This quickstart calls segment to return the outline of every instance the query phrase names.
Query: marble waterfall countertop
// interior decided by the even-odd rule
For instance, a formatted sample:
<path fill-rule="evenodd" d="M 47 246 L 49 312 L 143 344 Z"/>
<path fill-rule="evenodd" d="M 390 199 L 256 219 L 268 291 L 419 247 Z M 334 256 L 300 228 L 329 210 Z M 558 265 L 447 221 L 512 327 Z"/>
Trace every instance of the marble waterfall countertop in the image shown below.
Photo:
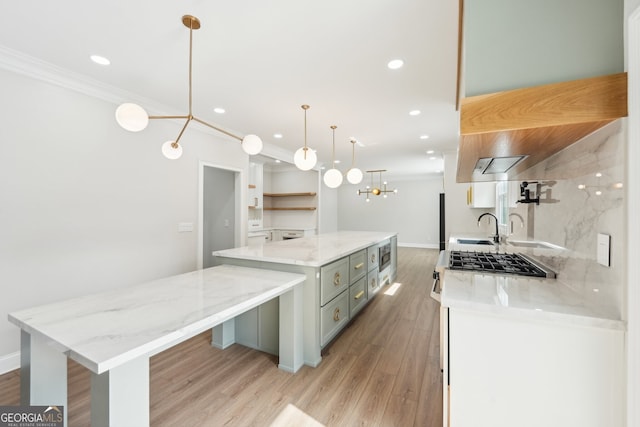
<path fill-rule="evenodd" d="M 148 282 L 99 294 L 85 296 L 14 312 L 9 314 L 9 321 L 31 334 L 37 334 L 45 338 L 61 352 L 98 374 L 142 356 L 151 356 L 164 350 L 284 293 L 305 280 L 305 275 L 234 266 L 223 265 Z"/>
<path fill-rule="evenodd" d="M 318 267 L 351 254 L 357 251 L 382 242 L 398 234 L 394 232 L 344 231 L 339 231 L 294 239 L 267 243 L 257 246 L 248 246 L 212 252 L 214 256 L 248 260 Z"/>
<path fill-rule="evenodd" d="M 512 275 L 446 270 L 443 282 L 441 300 L 443 306 L 492 313 L 518 319 L 561 321 L 586 326 L 625 330 L 626 326 L 617 309 L 600 298 L 598 293 L 591 290 L 580 293 L 560 279 L 534 278 Z M 507 244 L 500 244 L 499 252 L 523 253 L 536 259 L 536 254 L 550 255 L 553 251 L 564 250 L 560 248 L 542 248 L 520 247 Z M 487 251 L 496 252 L 496 247 L 484 245 L 463 245 L 456 243 L 457 238 L 478 238 L 479 235 L 451 236 L 449 250 Z"/>

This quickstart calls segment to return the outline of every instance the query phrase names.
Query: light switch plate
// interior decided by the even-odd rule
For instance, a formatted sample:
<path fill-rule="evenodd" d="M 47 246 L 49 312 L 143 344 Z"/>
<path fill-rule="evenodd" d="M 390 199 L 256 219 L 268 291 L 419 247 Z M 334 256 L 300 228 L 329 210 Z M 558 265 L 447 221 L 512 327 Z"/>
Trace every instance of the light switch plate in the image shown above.
<path fill-rule="evenodd" d="M 603 234 L 598 232 L 597 241 L 597 260 L 599 264 L 609 267 L 610 265 L 610 239 L 611 239 L 610 235 Z"/>
<path fill-rule="evenodd" d="M 192 232 L 193 230 L 193 223 L 187 222 L 183 222 L 185 223 L 179 223 L 178 226 L 178 232 Z"/>

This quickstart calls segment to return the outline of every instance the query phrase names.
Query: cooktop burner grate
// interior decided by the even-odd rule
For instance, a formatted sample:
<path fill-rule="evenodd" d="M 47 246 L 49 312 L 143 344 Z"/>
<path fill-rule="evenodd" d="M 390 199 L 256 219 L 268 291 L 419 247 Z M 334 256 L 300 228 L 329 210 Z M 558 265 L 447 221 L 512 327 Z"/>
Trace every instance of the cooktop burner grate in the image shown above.
<path fill-rule="evenodd" d="M 511 274 L 534 277 L 548 277 L 547 272 L 543 270 L 519 254 L 505 254 L 483 252 L 450 251 L 449 268 L 455 270 L 488 272 L 493 273 Z"/>

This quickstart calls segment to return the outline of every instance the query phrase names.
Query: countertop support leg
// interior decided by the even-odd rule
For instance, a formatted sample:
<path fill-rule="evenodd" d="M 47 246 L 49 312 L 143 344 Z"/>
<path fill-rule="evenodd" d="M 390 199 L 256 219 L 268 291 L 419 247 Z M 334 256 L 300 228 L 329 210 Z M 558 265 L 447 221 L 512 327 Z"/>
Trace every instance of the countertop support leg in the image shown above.
<path fill-rule="evenodd" d="M 293 373 L 297 372 L 304 364 L 303 343 L 303 283 L 301 283 L 279 297 L 279 368 L 285 371 Z"/>
<path fill-rule="evenodd" d="M 140 357 L 101 374 L 91 373 L 91 427 L 122 426 L 149 426 L 149 357 Z"/>
<path fill-rule="evenodd" d="M 211 345 L 216 348 L 221 349 L 225 349 L 231 345 L 235 343 L 235 318 L 234 318 L 212 328 L 212 338 Z"/>
<path fill-rule="evenodd" d="M 67 425 L 67 360 L 66 355 L 47 343 L 45 339 L 30 334 L 22 330 L 21 335 L 21 369 L 20 373 L 21 389 L 21 405 L 31 405 L 60 406 L 64 407 L 64 425 Z"/>

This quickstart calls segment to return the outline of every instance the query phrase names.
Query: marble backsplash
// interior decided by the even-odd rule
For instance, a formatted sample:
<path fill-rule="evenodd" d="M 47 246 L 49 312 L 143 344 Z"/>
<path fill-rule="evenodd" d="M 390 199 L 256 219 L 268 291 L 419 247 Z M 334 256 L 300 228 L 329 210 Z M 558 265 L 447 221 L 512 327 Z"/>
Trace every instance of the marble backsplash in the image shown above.
<path fill-rule="evenodd" d="M 511 208 L 510 213 L 524 218 L 524 227 L 515 227 L 513 237 L 525 237 L 548 242 L 566 248 L 562 251 L 548 250 L 534 250 L 533 255 L 555 270 L 559 279 L 587 298 L 614 309 L 619 313 L 622 319 L 626 319 L 624 275 L 625 267 L 624 249 L 626 245 L 624 188 L 626 139 L 626 119 L 621 119 L 567 148 L 518 176 L 518 180 L 536 181 L 540 183 L 540 204 L 518 204 L 516 208 Z M 598 232 L 611 236 L 610 267 L 599 265 L 596 259 Z"/>

